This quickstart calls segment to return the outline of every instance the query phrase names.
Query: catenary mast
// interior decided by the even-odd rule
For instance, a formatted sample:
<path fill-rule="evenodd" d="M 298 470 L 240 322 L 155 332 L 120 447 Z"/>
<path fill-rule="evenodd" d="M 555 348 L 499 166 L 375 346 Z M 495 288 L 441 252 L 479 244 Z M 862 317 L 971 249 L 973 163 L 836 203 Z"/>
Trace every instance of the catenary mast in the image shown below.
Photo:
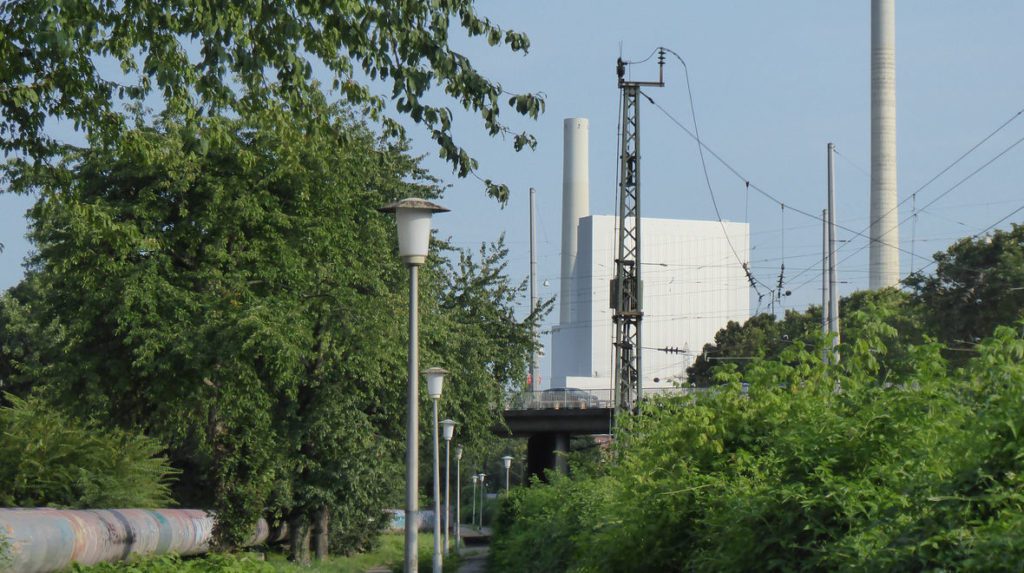
<path fill-rule="evenodd" d="M 616 412 L 635 412 L 642 395 L 641 323 L 643 316 L 641 269 L 641 252 L 640 167 L 641 163 L 640 142 L 640 112 L 639 101 L 641 87 L 663 87 L 664 49 L 659 49 L 659 79 L 655 82 L 630 81 L 625 79 L 626 63 L 620 58 L 617 62 L 618 85 L 621 91 L 621 136 L 620 151 L 617 256 L 615 260 L 616 275 L 611 286 L 611 303 L 615 325 L 614 360 L 614 386 L 616 394 Z"/>

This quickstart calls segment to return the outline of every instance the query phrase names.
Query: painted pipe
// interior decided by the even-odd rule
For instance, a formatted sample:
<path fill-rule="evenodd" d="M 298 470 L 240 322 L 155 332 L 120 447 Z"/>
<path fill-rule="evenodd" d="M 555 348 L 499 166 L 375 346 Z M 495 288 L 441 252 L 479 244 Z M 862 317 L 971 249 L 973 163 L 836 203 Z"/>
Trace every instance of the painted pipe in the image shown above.
<path fill-rule="evenodd" d="M 209 552 L 215 518 L 212 512 L 192 509 L 155 509 L 63 510 L 47 508 L 0 509 L 0 539 L 6 538 L 5 556 L 0 561 L 0 570 L 21 573 L 46 573 L 63 570 L 75 563 L 87 565 L 124 560 L 133 556 L 172 554 L 187 556 Z M 282 540 L 286 534 L 284 528 L 272 532 L 266 520 L 260 519 L 252 535 L 244 545 L 249 546 Z"/>

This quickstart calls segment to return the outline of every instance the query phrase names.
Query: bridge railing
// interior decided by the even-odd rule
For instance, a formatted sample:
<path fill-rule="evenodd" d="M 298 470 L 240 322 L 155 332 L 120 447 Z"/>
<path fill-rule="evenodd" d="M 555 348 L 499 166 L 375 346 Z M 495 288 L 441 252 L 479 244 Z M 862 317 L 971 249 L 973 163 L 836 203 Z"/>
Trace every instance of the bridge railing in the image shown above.
<path fill-rule="evenodd" d="M 523 392 L 513 396 L 506 403 L 506 410 L 543 410 L 605 408 L 615 408 L 615 394 L 611 389 L 587 390 L 567 388 L 537 391 Z M 690 395 L 706 390 L 705 388 L 678 387 L 651 387 L 644 389 L 644 396 L 665 395 Z"/>

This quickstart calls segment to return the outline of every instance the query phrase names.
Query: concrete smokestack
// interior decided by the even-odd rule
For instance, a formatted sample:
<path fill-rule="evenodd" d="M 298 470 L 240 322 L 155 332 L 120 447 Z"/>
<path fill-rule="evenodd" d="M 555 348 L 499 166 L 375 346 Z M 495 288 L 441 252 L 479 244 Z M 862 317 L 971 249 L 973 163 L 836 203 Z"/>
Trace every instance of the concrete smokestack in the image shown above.
<path fill-rule="evenodd" d="M 575 320 L 573 293 L 578 248 L 577 231 L 580 218 L 589 215 L 589 121 L 585 118 L 566 118 L 563 125 L 564 142 L 563 155 L 563 187 L 561 259 L 561 286 L 559 323 L 563 326 L 570 324 Z"/>
<path fill-rule="evenodd" d="M 872 0 L 871 9 L 871 171 L 869 287 L 873 290 L 897 285 L 900 277 L 898 211 L 896 129 L 895 60 L 895 0 Z"/>

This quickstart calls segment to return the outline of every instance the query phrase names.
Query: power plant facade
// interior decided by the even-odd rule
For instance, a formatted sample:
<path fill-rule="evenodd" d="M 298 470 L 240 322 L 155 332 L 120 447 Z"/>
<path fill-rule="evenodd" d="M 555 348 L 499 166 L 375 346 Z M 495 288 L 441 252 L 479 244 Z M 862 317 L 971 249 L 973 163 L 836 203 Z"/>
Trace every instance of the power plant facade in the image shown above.
<path fill-rule="evenodd" d="M 712 341 L 716 332 L 730 321 L 745 322 L 750 316 L 749 284 L 736 255 L 746 262 L 749 251 L 749 224 L 743 223 L 642 218 L 643 301 L 643 386 L 645 391 L 669 388 L 685 380 L 685 371 L 705 343 Z M 565 151 L 563 181 L 562 276 L 559 325 L 552 329 L 551 353 L 552 357 L 551 387 L 612 391 L 613 379 L 615 326 L 612 319 L 611 283 L 615 275 L 617 218 L 611 215 L 589 215 L 587 119 L 571 118 L 564 121 Z"/>
<path fill-rule="evenodd" d="M 644 243 L 642 244 L 644 308 L 643 386 L 645 390 L 668 388 L 685 380 L 685 371 L 704 344 L 713 340 L 715 333 L 731 320 L 743 323 L 750 317 L 749 287 L 744 271 L 737 262 L 725 238 L 722 225 L 716 221 L 698 221 L 643 218 Z M 612 389 L 614 327 L 610 302 L 610 287 L 614 274 L 616 217 L 592 215 L 579 219 L 576 273 L 571 279 L 571 316 L 552 331 L 552 386 L 595 390 Z M 724 227 L 739 255 L 745 258 L 749 248 L 749 226 L 744 223 L 725 223 Z"/>

